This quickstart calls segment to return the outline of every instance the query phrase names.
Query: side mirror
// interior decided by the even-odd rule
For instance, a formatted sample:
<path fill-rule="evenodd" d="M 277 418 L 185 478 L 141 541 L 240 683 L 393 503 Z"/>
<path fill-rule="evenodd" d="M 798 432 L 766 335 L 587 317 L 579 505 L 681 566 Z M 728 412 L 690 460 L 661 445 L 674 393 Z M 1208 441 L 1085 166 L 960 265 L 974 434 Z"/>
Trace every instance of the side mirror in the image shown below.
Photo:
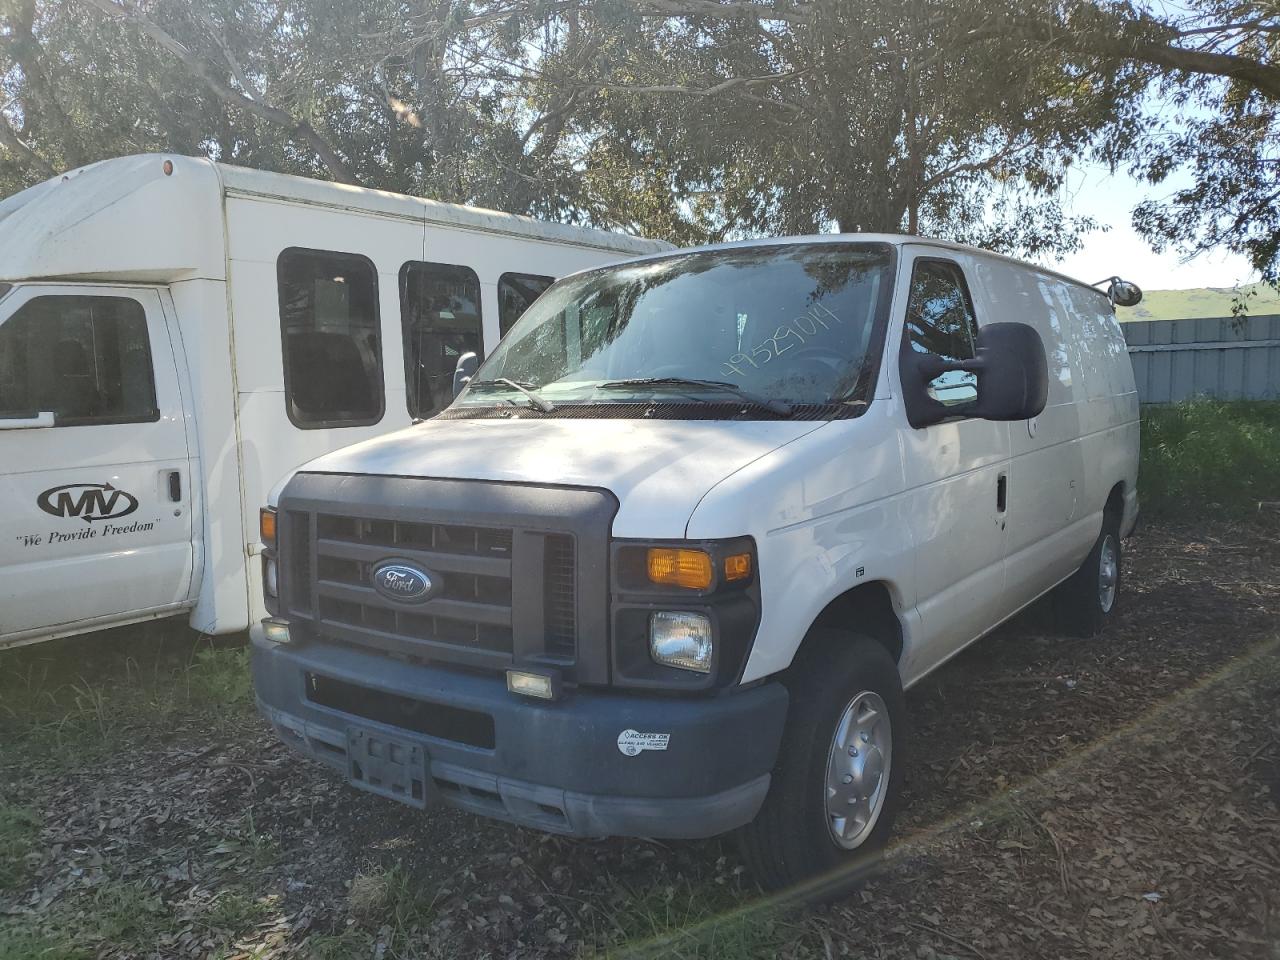
<path fill-rule="evenodd" d="M 1115 306 L 1129 307 L 1137 306 L 1143 299 L 1143 292 L 1136 284 L 1115 277 L 1110 280 L 1108 295 Z"/>
<path fill-rule="evenodd" d="M 453 375 L 452 394 L 455 399 L 470 381 L 479 365 L 479 360 L 477 354 L 473 352 L 465 352 L 458 357 Z"/>
<path fill-rule="evenodd" d="M 1040 334 L 1029 325 L 1013 322 L 999 322 L 980 327 L 977 337 L 975 359 L 954 361 L 905 349 L 901 352 L 900 371 L 908 421 L 913 428 L 922 428 L 955 416 L 967 416 L 996 421 L 1027 420 L 1040 414 L 1047 403 L 1048 373 L 1046 352 Z M 932 381 L 951 371 L 974 373 L 976 380 L 976 399 L 965 404 L 948 405 L 931 396 L 928 387 Z"/>

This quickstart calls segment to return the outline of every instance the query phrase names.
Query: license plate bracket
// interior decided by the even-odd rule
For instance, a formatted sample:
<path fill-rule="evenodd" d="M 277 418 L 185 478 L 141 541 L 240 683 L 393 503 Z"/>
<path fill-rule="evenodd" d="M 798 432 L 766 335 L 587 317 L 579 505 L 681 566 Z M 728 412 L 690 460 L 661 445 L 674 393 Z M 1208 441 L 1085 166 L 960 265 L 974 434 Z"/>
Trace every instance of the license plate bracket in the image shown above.
<path fill-rule="evenodd" d="M 380 731 L 350 726 L 347 730 L 347 779 L 353 786 L 419 808 L 425 808 L 427 801 L 427 758 L 425 750 L 419 745 L 384 734 Z"/>

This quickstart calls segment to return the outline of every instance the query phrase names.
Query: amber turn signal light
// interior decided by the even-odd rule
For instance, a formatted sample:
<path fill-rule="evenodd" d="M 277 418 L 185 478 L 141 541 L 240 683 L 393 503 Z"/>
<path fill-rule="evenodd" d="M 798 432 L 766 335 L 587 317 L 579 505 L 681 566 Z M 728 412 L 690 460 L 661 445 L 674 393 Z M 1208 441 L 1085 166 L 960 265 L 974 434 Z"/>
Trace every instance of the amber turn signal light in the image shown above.
<path fill-rule="evenodd" d="M 700 550 L 676 548 L 649 548 L 647 559 L 648 578 L 652 583 L 700 590 L 709 589 L 713 580 L 713 569 L 710 555 Z"/>
<path fill-rule="evenodd" d="M 730 581 L 737 581 L 749 578 L 751 574 L 751 554 L 744 553 L 726 557 L 724 563 L 725 580 Z"/>
<path fill-rule="evenodd" d="M 263 543 L 269 545 L 274 545 L 276 538 L 276 523 L 277 515 L 275 510 L 271 508 L 262 508 L 260 511 L 260 538 Z"/>

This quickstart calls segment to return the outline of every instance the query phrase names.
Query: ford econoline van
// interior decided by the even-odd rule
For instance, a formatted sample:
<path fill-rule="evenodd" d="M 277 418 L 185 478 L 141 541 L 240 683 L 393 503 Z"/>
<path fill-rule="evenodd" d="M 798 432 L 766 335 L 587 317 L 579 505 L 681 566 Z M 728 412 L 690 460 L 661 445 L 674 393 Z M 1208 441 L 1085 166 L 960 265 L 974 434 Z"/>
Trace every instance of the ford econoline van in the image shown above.
<path fill-rule="evenodd" d="M 906 688 L 1046 593 L 1065 632 L 1090 635 L 1105 624 L 1121 589 L 1121 542 L 1136 523 L 1139 426 L 1133 375 L 1111 302 L 1139 294 L 1119 280 L 1106 292 L 983 250 L 900 236 L 841 235 L 742 243 L 667 253 L 576 274 L 552 285 L 479 368 L 462 358 L 456 401 L 428 422 L 321 457 L 288 476 L 269 500 L 267 604 L 273 615 L 251 632 L 258 706 L 285 742 L 368 791 L 420 807 L 438 801 L 543 830 L 582 836 L 706 837 L 738 829 L 747 860 L 764 886 L 777 888 L 861 862 L 885 844 L 902 791 Z"/>
<path fill-rule="evenodd" d="M 670 246 L 660 242 L 178 156 L 138 156 L 102 161 L 58 177 L 0 201 L 0 567 L 0 648 L 127 623 L 179 616 L 203 634 L 238 633 L 262 617 L 257 509 L 280 474 L 327 451 L 403 427 L 450 404 L 455 360 L 463 353 L 485 354 L 554 277 Z"/>

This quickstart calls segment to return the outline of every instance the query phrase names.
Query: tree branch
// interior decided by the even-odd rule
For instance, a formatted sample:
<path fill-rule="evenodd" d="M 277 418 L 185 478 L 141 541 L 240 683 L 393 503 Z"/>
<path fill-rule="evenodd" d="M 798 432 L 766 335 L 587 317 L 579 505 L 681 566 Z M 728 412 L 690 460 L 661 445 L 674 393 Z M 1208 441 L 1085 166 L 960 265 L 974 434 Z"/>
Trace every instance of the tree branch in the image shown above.
<path fill-rule="evenodd" d="M 259 102 L 263 102 L 265 98 L 263 92 L 250 82 L 233 51 L 222 30 L 205 11 L 199 9 L 198 4 L 193 10 L 193 14 L 206 28 L 219 48 L 235 80 L 246 94 L 252 99 Z"/>
<path fill-rule="evenodd" d="M 796 4 L 783 9 L 771 4 L 757 3 L 750 0 L 675 0 L 636 0 L 635 7 L 643 14 L 647 10 L 662 16 L 669 16 L 785 22 L 796 25 L 810 25 L 815 19 L 811 12 L 813 4 Z"/>
<path fill-rule="evenodd" d="M 10 30 L 8 37 L 0 36 L 5 42 L 6 51 L 22 71 L 24 82 L 24 92 L 21 99 L 31 103 L 24 103 L 23 116 L 23 133 L 28 134 L 38 126 L 30 121 L 35 113 L 51 127 L 56 127 L 60 136 L 60 151 L 62 158 L 78 168 L 90 159 L 82 152 L 79 134 L 67 110 L 63 108 L 55 85 L 51 83 L 39 55 L 40 46 L 34 31 L 36 4 L 33 0 L 26 0 L 20 4 L 15 4 L 10 16 L 6 17 Z M 32 105 L 37 106 L 35 110 L 26 109 Z"/>
<path fill-rule="evenodd" d="M 355 185 L 359 180 L 329 142 L 307 121 L 296 118 L 281 108 L 252 98 L 228 85 L 208 62 L 170 34 L 128 0 L 82 0 L 110 17 L 131 22 L 143 33 L 179 60 L 191 74 L 199 79 L 220 99 L 266 121 L 289 129 L 312 148 L 337 181 Z"/>
<path fill-rule="evenodd" d="M 1244 81 L 1272 100 L 1280 100 L 1280 68 L 1244 56 L 1189 49 L 1136 37 L 1118 37 L 1110 46 L 1109 53 L 1155 65 L 1196 74 L 1219 76 Z"/>
<path fill-rule="evenodd" d="M 35 152 L 33 148 L 21 139 L 6 117 L 0 114 L 0 145 L 21 157 L 31 166 L 48 177 L 55 177 L 58 172 L 49 162 Z"/>
<path fill-rule="evenodd" d="M 944 181 L 963 173 L 983 172 L 992 170 L 1009 157 L 1016 153 L 1022 146 L 1012 139 L 1002 148 L 984 159 L 964 162 L 942 169 L 923 181 L 918 192 L 922 196 L 935 186 Z"/>
<path fill-rule="evenodd" d="M 1254 19 L 1256 20 L 1218 24 L 1196 28 L 1178 29 L 1175 34 L 1178 38 L 1243 30 L 1255 30 L 1266 33 L 1280 32 L 1280 25 L 1271 24 L 1266 19 Z"/>
<path fill-rule="evenodd" d="M 1251 57 L 1178 46 L 1175 41 L 1184 34 L 1162 22 L 1148 19 L 1117 19 L 1094 8 L 1080 18 L 1092 21 L 1087 23 L 1052 24 L 1036 19 L 997 22 L 989 21 L 967 33 L 968 39 L 981 41 L 1014 33 L 1034 42 L 1065 49 L 1077 54 L 1130 61 L 1205 76 L 1217 76 L 1244 82 L 1269 99 L 1280 100 L 1280 67 Z M 1209 32 L 1210 27 L 1186 33 Z M 1225 24 L 1225 28 L 1244 24 Z"/>

